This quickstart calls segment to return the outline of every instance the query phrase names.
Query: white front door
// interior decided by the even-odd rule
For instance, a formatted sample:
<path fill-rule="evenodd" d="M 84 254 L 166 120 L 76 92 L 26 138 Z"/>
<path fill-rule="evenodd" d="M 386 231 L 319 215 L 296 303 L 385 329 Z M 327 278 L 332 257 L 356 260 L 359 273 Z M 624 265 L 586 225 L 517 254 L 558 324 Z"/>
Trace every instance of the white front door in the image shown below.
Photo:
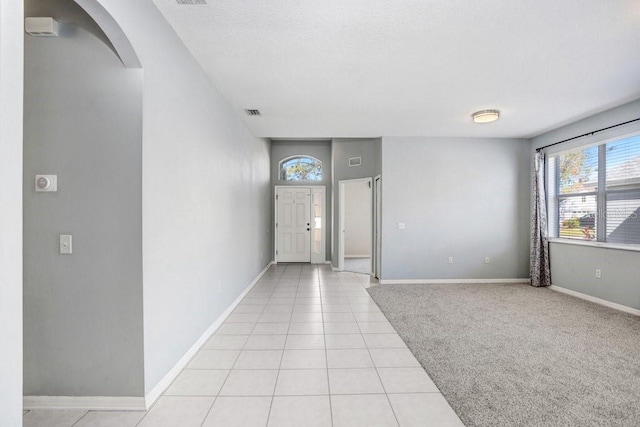
<path fill-rule="evenodd" d="M 311 211 L 311 192 L 310 188 L 296 188 L 278 187 L 276 191 L 277 215 L 277 262 L 311 262 L 311 221 L 310 217 Z"/>

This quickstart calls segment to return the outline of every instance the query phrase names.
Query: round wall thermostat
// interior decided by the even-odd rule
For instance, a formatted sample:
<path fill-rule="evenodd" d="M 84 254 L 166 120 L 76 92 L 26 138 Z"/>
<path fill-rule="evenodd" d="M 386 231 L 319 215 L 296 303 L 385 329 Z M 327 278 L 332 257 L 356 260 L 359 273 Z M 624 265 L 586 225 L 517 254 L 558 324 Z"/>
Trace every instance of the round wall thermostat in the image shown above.
<path fill-rule="evenodd" d="M 35 192 L 57 192 L 57 175 L 35 175 Z"/>
<path fill-rule="evenodd" d="M 43 190 L 47 189 L 51 186 L 51 182 L 48 178 L 44 177 L 39 177 L 37 181 L 37 185 L 39 189 Z"/>

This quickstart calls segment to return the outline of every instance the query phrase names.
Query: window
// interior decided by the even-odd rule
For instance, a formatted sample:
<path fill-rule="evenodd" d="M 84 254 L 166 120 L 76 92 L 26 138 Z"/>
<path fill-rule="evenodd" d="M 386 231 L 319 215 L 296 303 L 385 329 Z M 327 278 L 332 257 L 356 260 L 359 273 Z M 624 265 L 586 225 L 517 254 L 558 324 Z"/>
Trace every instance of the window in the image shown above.
<path fill-rule="evenodd" d="M 312 157 L 304 156 L 295 156 L 282 160 L 280 163 L 280 180 L 289 181 L 321 181 L 323 177 L 322 165 L 321 161 Z"/>
<path fill-rule="evenodd" d="M 548 158 L 548 190 L 549 232 L 552 237 L 557 237 L 623 244 L 640 244 L 640 135 L 592 146 L 564 152 Z"/>

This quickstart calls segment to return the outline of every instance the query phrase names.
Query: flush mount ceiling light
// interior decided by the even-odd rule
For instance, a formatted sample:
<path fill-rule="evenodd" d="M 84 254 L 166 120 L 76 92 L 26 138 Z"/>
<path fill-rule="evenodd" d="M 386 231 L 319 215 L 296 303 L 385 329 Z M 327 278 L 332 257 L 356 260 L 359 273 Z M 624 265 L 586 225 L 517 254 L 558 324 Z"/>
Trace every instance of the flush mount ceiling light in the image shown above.
<path fill-rule="evenodd" d="M 498 120 L 500 116 L 500 112 L 497 110 L 490 109 L 488 110 L 484 110 L 478 111 L 472 114 L 473 121 L 476 123 L 489 123 Z"/>

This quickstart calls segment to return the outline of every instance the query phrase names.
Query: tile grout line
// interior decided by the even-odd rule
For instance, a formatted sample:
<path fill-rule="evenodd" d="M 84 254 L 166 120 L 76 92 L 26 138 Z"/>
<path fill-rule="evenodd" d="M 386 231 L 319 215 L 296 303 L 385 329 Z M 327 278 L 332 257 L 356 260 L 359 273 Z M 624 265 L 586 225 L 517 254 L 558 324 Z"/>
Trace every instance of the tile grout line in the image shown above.
<path fill-rule="evenodd" d="M 273 408 L 273 404 L 275 397 L 275 393 L 280 375 L 281 368 L 287 341 L 289 336 L 288 332 L 290 328 L 292 316 L 293 316 L 293 309 L 290 318 L 289 325 L 287 328 L 287 333 L 284 346 L 277 373 L 276 379 L 272 393 L 272 394 L 266 421 L 266 425 L 268 426 L 271 415 L 271 412 Z M 280 275 L 276 289 L 280 283 L 282 279 L 284 273 Z M 299 280 L 300 276 L 298 276 L 298 284 L 296 287 L 296 292 L 299 285 Z M 288 265 L 284 270 L 288 269 Z M 275 288 L 272 294 L 275 293 Z M 295 298 L 294 300 L 294 306 L 295 304 Z"/>
<path fill-rule="evenodd" d="M 248 340 L 248 338 L 247 338 L 242 347 L 243 347 L 238 353 L 225 378 L 220 387 L 207 411 L 200 425 L 202 427 L 210 414 L 213 408 L 213 407 L 220 396 L 220 394 L 230 375 L 233 370 L 233 368 L 237 362 Z M 195 355 L 199 354 L 202 349 L 200 349 Z M 252 331 L 257 323 L 257 322 L 256 323 L 252 329 Z M 183 373 L 186 369 L 186 368 L 182 370 Z M 213 338 L 216 334 L 215 334 L 211 337 Z M 250 338 L 251 334 L 249 334 Z"/>
<path fill-rule="evenodd" d="M 265 422 L 265 426 L 267 426 L 271 415 L 271 411 L 273 406 L 273 401 L 274 397 L 272 394 L 271 399 L 269 404 L 269 408 Z M 269 301 L 273 295 L 278 287 L 282 279 L 282 276 L 286 270 L 286 266 L 285 268 L 282 272 L 278 278 L 278 281 L 275 286 L 269 298 Z M 277 385 L 277 380 L 279 376 L 279 374 L 280 368 L 279 370 L 278 368 L 278 373 L 276 377 L 276 381 L 274 385 L 274 389 L 273 394 L 275 394 L 275 388 Z M 282 357 L 280 361 L 279 368 L 282 364 L 282 359 L 284 356 L 284 348 Z M 285 348 L 286 346 L 286 338 L 285 340 Z M 287 327 L 287 333 L 289 328 L 290 327 Z M 267 303 L 268 305 L 268 300 Z"/>
<path fill-rule="evenodd" d="M 325 303 L 324 297 L 331 299 L 344 299 L 349 309 L 360 335 L 364 339 L 364 334 L 362 326 L 355 316 L 353 305 L 359 305 L 364 298 L 360 298 L 355 291 L 355 282 L 343 278 L 338 274 L 333 274 L 327 278 L 329 282 L 326 287 L 321 286 L 321 269 L 314 266 L 313 271 L 316 281 L 312 289 L 317 289 L 320 296 L 319 304 L 322 322 L 322 331 L 323 337 L 327 379 L 329 405 L 331 424 L 332 426 L 334 422 L 333 417 L 331 397 L 332 396 L 329 380 L 329 370 L 327 340 L 327 335 L 325 327 L 325 313 L 324 308 L 328 308 L 333 303 Z M 243 344 L 217 394 L 212 396 L 204 395 L 197 397 L 214 397 L 214 398 L 201 424 L 201 427 L 210 415 L 216 402 L 220 396 L 220 392 L 226 383 L 232 371 L 240 369 L 234 369 L 242 352 L 247 350 L 247 344 L 249 337 Z M 278 277 L 277 285 L 272 288 L 270 284 L 268 285 L 271 289 L 267 302 L 262 308 L 260 315 L 265 314 L 270 301 L 278 291 L 282 291 L 285 295 L 287 289 L 291 289 L 291 286 L 286 286 L 285 282 L 289 282 L 292 278 L 285 278 L 283 283 L 283 276 L 288 267 L 285 268 Z M 286 333 L 285 348 L 283 348 L 273 392 L 266 421 L 268 424 L 270 417 L 279 377 L 282 370 L 284 354 L 292 326 L 293 314 L 293 309 L 290 315 Z M 372 363 L 383 389 L 383 393 L 345 393 L 335 394 L 335 396 L 346 395 L 351 395 L 355 396 L 364 395 L 379 395 L 384 394 L 387 399 L 394 415 L 396 422 L 399 423 L 396 412 L 390 402 L 389 395 L 382 381 L 379 371 L 379 367 Z M 293 303 L 294 309 L 301 290 L 308 294 L 312 288 L 307 284 L 301 289 L 302 272 L 306 273 L 306 269 L 302 268 L 298 270 L 298 278 L 297 285 L 295 285 L 296 293 Z M 282 395 L 282 397 L 311 396 L 321 397 L 326 396 L 323 394 Z M 366 349 L 371 361 L 374 362 L 371 353 L 372 348 L 365 342 L 364 350 Z M 250 331 L 248 337 L 254 336 L 254 332 L 260 322 L 256 321 Z M 83 419 L 91 411 L 87 411 L 72 425 L 75 425 Z M 146 412 L 136 425 L 140 424 L 146 417 L 149 411 Z M 202 352 L 205 349 L 201 347 L 194 357 Z M 360 287 L 365 286 L 363 281 L 357 282 Z M 398 335 L 396 330 L 395 333 L 385 333 L 385 335 Z M 265 348 L 256 350 L 272 351 L 272 349 Z M 247 395 L 230 396 L 227 397 L 247 397 Z M 188 369 L 186 367 L 179 372 L 181 374 Z M 371 297 L 367 295 L 367 300 L 372 301 Z M 193 357 L 186 365 L 187 366 L 193 361 Z M 354 369 L 352 368 L 334 368 L 337 369 Z M 175 384 L 175 379 L 168 388 Z M 309 368 L 293 368 L 296 369 L 311 369 Z M 407 392 L 402 394 L 416 394 Z M 442 394 L 437 392 L 431 392 L 434 394 Z M 344 348 L 344 350 L 349 350 L 352 348 Z M 302 334 L 305 335 L 317 335 L 315 334 Z M 233 335 L 244 335 L 242 334 L 230 334 Z M 166 397 L 164 393 L 160 396 Z M 188 397 L 195 397 L 195 395 L 191 395 Z M 334 283 L 335 278 L 339 279 Z M 263 395 L 265 398 L 269 395 Z"/>
<path fill-rule="evenodd" d="M 143 416 L 136 424 L 137 427 L 143 422 L 146 417 L 159 402 L 162 397 L 167 397 L 166 393 L 175 383 L 182 373 L 184 373 L 195 358 L 201 351 L 205 350 L 204 347 L 208 341 L 212 339 L 216 334 L 214 333 L 198 350 L 193 356 L 185 365 L 185 366 L 158 398 L 151 407 L 146 410 Z M 201 424 L 205 421 L 222 388 L 232 369 L 230 369 L 220 389 L 214 399 L 210 406 L 208 411 Z M 239 356 L 239 352 L 236 358 L 236 362 Z"/>
<path fill-rule="evenodd" d="M 396 412 L 390 400 L 385 386 L 383 382 L 378 369 L 371 354 L 371 349 L 365 340 L 365 346 L 371 360 L 377 376 L 384 391 L 384 395 L 391 409 L 395 419 L 398 426 L 400 425 Z M 360 327 L 360 323 L 357 323 L 362 335 L 363 335 L 362 328 Z M 370 295 L 368 295 L 369 300 L 374 302 Z"/>
<path fill-rule="evenodd" d="M 72 427 L 76 426 L 79 422 L 89 414 L 90 410 L 87 410 L 80 418 L 71 424 L 71 427 Z M 26 414 L 23 414 L 23 418 L 24 416 Z"/>
<path fill-rule="evenodd" d="M 209 416 L 216 402 L 220 396 L 220 394 L 240 356 L 249 338 L 248 337 L 240 350 L 230 369 L 218 391 L 211 404 L 200 425 L 202 427 Z M 252 333 L 255 328 L 258 322 L 256 321 L 251 331 Z M 262 309 L 261 313 L 263 313 L 266 306 Z M 202 348 L 195 354 L 199 354 Z M 249 337 L 252 336 L 250 332 Z M 257 283 L 259 284 L 262 279 Z M 244 297 L 247 298 L 248 295 Z"/>
<path fill-rule="evenodd" d="M 330 385 L 328 352 L 326 342 L 326 334 L 324 318 L 324 312 L 323 307 L 324 307 L 322 295 L 323 296 L 322 286 L 321 288 L 320 283 L 320 275 L 317 269 L 318 279 L 318 286 L 320 294 L 320 302 L 322 318 L 323 336 L 324 345 L 325 361 L 327 380 L 327 386 L 329 406 L 329 412 L 331 425 L 332 427 L 334 423 L 333 418 L 333 414 L 331 394 L 331 385 Z"/>

